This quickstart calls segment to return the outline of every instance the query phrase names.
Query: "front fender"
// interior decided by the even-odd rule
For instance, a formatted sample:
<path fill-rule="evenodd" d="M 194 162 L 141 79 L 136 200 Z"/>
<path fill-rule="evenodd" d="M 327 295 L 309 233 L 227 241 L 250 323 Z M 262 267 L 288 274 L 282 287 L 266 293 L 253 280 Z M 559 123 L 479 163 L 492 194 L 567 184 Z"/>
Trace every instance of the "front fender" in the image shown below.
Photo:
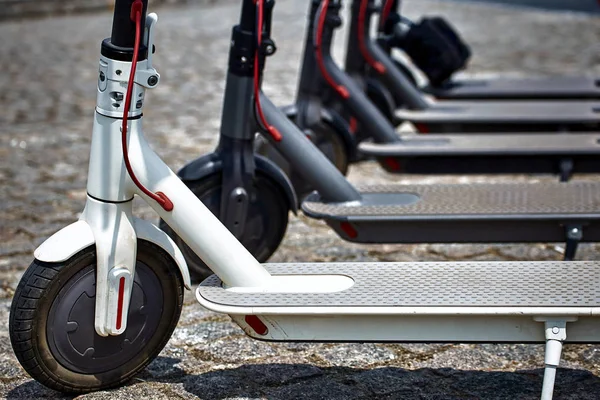
<path fill-rule="evenodd" d="M 80 251 L 94 244 L 95 241 L 92 230 L 86 221 L 80 220 L 58 231 L 40 245 L 34 252 L 35 258 L 41 261 L 55 263 L 62 262 L 67 260 Z M 134 227 L 138 238 L 155 244 L 168 253 L 173 259 L 179 268 L 184 284 L 187 289 L 191 290 L 191 281 L 187 265 L 183 255 L 180 250 L 169 236 L 150 222 L 136 218 L 134 218 Z"/>
<path fill-rule="evenodd" d="M 272 179 L 284 192 L 290 209 L 295 214 L 297 214 L 298 206 L 298 202 L 296 194 L 292 184 L 284 172 L 271 161 L 261 155 L 255 154 L 255 164 L 256 170 Z M 205 178 L 216 173 L 220 173 L 223 169 L 223 161 L 217 153 L 210 153 L 194 160 L 183 167 L 177 174 L 184 182 L 198 180 Z"/>

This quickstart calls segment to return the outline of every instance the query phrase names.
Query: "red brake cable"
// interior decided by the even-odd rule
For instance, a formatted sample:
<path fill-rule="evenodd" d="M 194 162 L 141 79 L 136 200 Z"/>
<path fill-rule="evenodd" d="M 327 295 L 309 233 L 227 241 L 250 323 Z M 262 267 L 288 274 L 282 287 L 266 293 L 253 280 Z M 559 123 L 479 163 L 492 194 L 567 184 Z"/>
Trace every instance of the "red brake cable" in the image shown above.
<path fill-rule="evenodd" d="M 387 22 L 387 20 L 391 11 L 394 0 L 384 0 L 384 3 L 383 8 L 380 14 L 379 25 L 379 29 L 380 31 L 384 31 L 385 25 Z"/>
<path fill-rule="evenodd" d="M 257 21 L 256 25 L 257 39 L 257 46 L 254 59 L 254 96 L 255 106 L 260 122 L 263 127 L 272 137 L 275 141 L 279 142 L 282 138 L 281 133 L 273 126 L 269 125 L 263 112 L 260 100 L 260 62 L 259 57 L 261 48 L 262 40 L 263 16 L 264 0 L 254 0 L 257 7 Z"/>
<path fill-rule="evenodd" d="M 127 130 L 128 114 L 130 109 L 134 80 L 137 67 L 138 55 L 140 46 L 141 26 L 141 21 L 143 6 L 142 0 L 136 0 L 132 3 L 130 18 L 136 25 L 136 29 L 134 49 L 131 70 L 129 78 L 125 100 L 122 127 L 122 149 L 124 158 L 124 162 L 128 173 L 135 185 L 145 194 L 161 205 L 164 210 L 168 211 L 172 211 L 174 206 L 172 202 L 164 193 L 160 192 L 154 193 L 147 189 L 137 178 L 131 166 L 128 153 L 127 142 Z"/>
<path fill-rule="evenodd" d="M 348 99 L 350 95 L 347 89 L 342 85 L 337 84 L 329 74 L 325 66 L 322 51 L 322 40 L 323 30 L 326 19 L 329 0 L 322 0 L 320 9 L 318 13 L 318 19 L 316 32 L 314 36 L 314 44 L 316 56 L 316 60 L 322 76 L 326 83 L 332 87 L 338 94 L 338 95 L 344 99 Z"/>
<path fill-rule="evenodd" d="M 360 6 L 358 18 L 358 40 L 359 48 L 365 60 L 377 73 L 382 74 L 386 73 L 386 69 L 383 64 L 375 60 L 369 51 L 366 45 L 365 38 L 365 27 L 364 25 L 367 8 L 369 0 L 362 0 Z"/>

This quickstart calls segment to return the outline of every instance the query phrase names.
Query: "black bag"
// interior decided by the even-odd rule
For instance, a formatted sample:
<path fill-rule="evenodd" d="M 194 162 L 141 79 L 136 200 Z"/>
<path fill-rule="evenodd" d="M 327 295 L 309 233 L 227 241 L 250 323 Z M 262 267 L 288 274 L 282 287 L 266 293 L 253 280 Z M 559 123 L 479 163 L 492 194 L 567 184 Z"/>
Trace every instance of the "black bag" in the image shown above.
<path fill-rule="evenodd" d="M 440 86 L 457 71 L 465 67 L 471 55 L 470 48 L 463 41 L 455 30 L 442 17 L 427 17 L 416 23 L 411 24 L 402 41 L 402 48 L 410 57 L 414 63 L 428 78 L 432 86 Z"/>

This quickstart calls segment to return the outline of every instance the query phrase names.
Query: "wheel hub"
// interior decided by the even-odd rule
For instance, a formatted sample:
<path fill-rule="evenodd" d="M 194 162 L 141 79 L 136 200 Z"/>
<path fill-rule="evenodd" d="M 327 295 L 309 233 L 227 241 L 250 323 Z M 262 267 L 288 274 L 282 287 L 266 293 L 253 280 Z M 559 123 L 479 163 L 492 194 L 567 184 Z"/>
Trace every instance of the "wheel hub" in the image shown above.
<path fill-rule="evenodd" d="M 94 328 L 96 275 L 94 266 L 86 267 L 70 279 L 60 291 L 50 309 L 47 326 L 47 337 L 49 346 L 55 358 L 66 368 L 79 373 L 96 374 L 115 369 L 126 363 L 142 350 L 159 325 L 162 313 L 163 295 L 159 280 L 145 264 L 138 262 L 133 286 L 126 331 L 122 335 L 103 337 L 98 335 Z"/>

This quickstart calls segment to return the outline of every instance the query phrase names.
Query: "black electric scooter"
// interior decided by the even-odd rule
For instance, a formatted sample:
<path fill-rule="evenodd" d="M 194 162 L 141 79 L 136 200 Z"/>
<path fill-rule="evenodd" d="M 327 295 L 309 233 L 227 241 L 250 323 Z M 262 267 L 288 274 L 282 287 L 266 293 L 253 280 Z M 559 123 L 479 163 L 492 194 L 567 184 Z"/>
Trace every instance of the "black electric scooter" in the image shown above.
<path fill-rule="evenodd" d="M 266 56 L 272 54 L 276 47 L 270 36 L 270 25 L 274 1 L 266 1 L 265 26 L 256 28 L 254 0 L 244 0 L 241 23 L 233 28 L 219 145 L 216 150 L 193 161 L 180 170 L 178 174 L 189 187 L 256 257 L 265 260 L 274 252 L 282 239 L 288 222 L 288 210 L 296 212 L 298 201 L 293 186 L 284 174 L 270 161 L 252 152 L 256 131 L 260 132 L 306 184 L 317 191 L 301 206 L 308 216 L 325 219 L 343 239 L 363 243 L 418 243 L 568 241 L 567 258 L 572 257 L 577 241 L 600 241 L 600 215 L 593 212 L 600 198 L 600 185 L 583 183 L 468 185 L 391 185 L 355 188 L 298 127 L 259 90 Z M 577 160 L 586 160 L 575 164 L 578 172 L 583 165 L 595 172 L 600 172 L 600 146 L 586 145 L 570 154 Z M 167 225 L 161 227 L 171 235 L 184 254 L 194 275 L 199 278 L 209 273 L 205 265 Z M 563 154 L 561 150 L 545 153 L 546 167 Z M 490 158 L 503 159 L 505 155 L 490 148 Z M 531 159 L 518 153 L 510 157 L 516 159 Z M 421 165 L 418 161 L 413 171 L 418 172 Z M 581 136 L 573 133 L 571 139 Z"/>
<path fill-rule="evenodd" d="M 307 51 L 317 51 L 317 61 L 326 84 L 331 86 L 339 101 L 345 103 L 351 102 L 356 93 L 348 87 L 351 78 L 364 80 L 368 75 L 370 68 L 376 72 L 381 83 L 379 90 L 383 92 L 388 91 L 389 95 L 382 94 L 383 98 L 399 98 L 401 103 L 394 102 L 390 103 L 384 114 L 395 126 L 402 122 L 412 122 L 421 133 L 476 132 L 514 132 L 591 131 L 600 130 L 600 101 L 501 101 L 497 102 L 463 101 L 434 101 L 427 99 L 423 95 L 396 66 L 389 56 L 369 34 L 371 17 L 374 7 L 374 0 L 353 0 L 348 42 L 353 50 L 347 55 L 345 71 L 338 68 L 330 55 L 330 44 L 335 31 L 341 24 L 339 13 L 342 1 L 337 0 L 322 0 L 322 6 L 315 14 L 317 35 L 314 41 L 323 44 L 311 47 L 307 42 Z M 373 135 L 372 128 L 364 126 L 369 133 Z M 361 130 L 364 122 L 357 117 Z M 379 109 L 386 109 L 380 105 Z"/>
<path fill-rule="evenodd" d="M 600 78 L 570 76 L 562 77 L 540 78 L 529 78 L 469 79 L 456 79 L 451 77 L 440 82 L 435 83 L 431 81 L 424 87 L 419 87 L 423 92 L 434 96 L 438 99 L 458 100 L 565 100 L 600 99 Z M 412 22 L 403 17 L 400 12 L 401 0 L 383 0 L 381 7 L 374 11 L 379 12 L 380 20 L 378 26 L 378 41 L 387 53 L 391 55 L 391 49 L 406 49 L 407 39 L 407 27 L 414 26 Z M 408 66 L 400 59 L 394 58 L 394 62 L 399 70 L 409 78 L 409 82 L 415 85 L 417 81 Z M 347 51 L 354 51 L 351 45 Z"/>

